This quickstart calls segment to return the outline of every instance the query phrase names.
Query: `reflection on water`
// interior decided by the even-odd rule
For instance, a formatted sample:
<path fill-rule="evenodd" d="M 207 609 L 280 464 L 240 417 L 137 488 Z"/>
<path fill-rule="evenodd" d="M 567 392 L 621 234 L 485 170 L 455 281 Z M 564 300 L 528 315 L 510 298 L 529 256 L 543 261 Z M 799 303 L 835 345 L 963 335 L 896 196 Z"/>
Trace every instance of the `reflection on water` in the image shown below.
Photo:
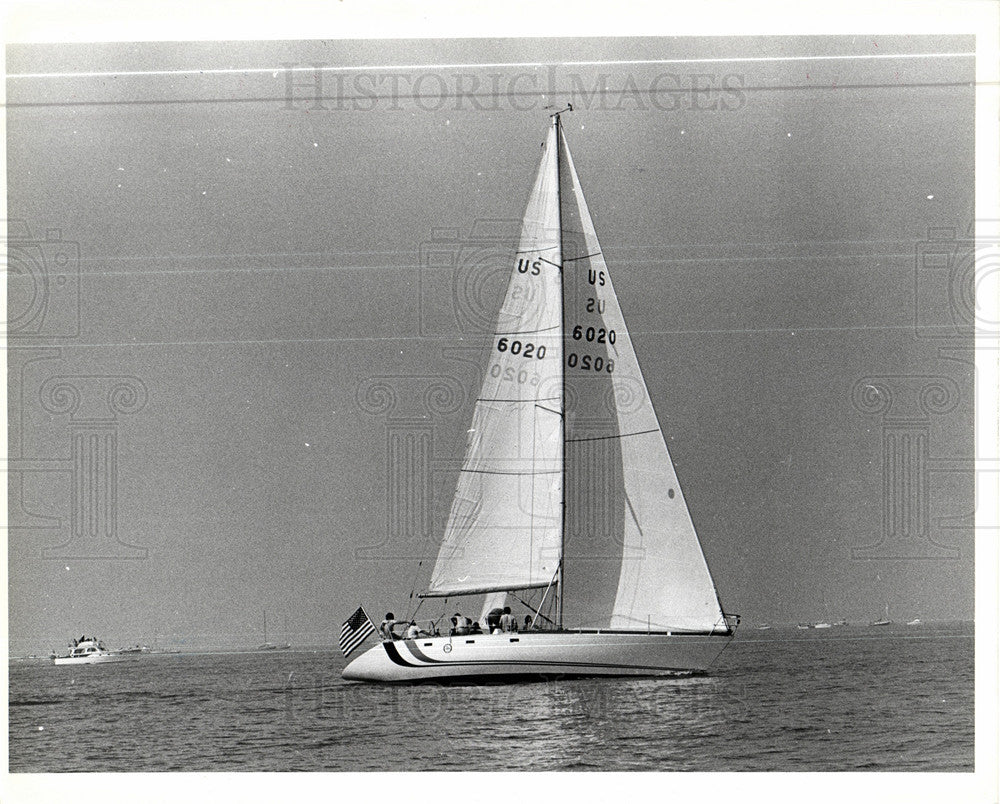
<path fill-rule="evenodd" d="M 973 643 L 971 626 L 924 628 L 920 635 L 890 629 L 873 638 L 870 631 L 770 632 L 735 641 L 711 675 L 665 679 L 583 679 L 475 686 L 377 686 L 341 681 L 342 658 L 331 652 L 149 656 L 128 664 L 67 668 L 18 661 L 10 664 L 10 770 L 559 770 L 824 770 L 847 769 L 972 770 L 973 743 Z"/>

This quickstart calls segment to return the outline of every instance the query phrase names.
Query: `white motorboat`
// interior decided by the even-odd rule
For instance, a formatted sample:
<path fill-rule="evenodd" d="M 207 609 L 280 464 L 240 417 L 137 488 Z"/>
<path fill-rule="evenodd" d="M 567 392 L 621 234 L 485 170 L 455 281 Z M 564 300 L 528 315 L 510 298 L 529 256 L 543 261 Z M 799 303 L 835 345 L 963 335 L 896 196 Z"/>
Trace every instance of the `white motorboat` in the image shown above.
<path fill-rule="evenodd" d="M 732 638 L 739 618 L 724 614 L 644 380 L 579 181 L 558 114 L 554 114 L 522 225 L 520 240 L 475 407 L 464 460 L 438 558 L 423 599 L 484 595 L 516 598 L 534 615 L 529 631 L 387 639 L 349 663 L 343 672 L 344 679 L 380 682 L 584 675 L 666 675 L 707 671 Z M 345 626 L 341 644 L 347 654 L 375 629 L 361 609 Z M 599 575 L 593 568 L 607 553 L 608 570 Z M 565 595 L 567 577 L 574 583 L 573 599 Z M 594 599 L 583 606 L 577 598 L 592 592 Z"/>
<path fill-rule="evenodd" d="M 53 664 L 58 665 L 89 664 L 126 661 L 131 658 L 119 652 L 108 650 L 99 639 L 92 637 L 85 637 L 70 644 L 71 649 L 69 655 L 53 657 Z"/>

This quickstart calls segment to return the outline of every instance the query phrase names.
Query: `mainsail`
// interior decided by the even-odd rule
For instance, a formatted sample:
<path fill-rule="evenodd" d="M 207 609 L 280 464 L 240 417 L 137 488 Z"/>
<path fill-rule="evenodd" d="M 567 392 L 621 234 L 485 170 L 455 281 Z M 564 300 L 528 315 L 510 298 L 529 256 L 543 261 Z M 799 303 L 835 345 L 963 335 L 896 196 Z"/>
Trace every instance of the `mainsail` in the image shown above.
<path fill-rule="evenodd" d="M 563 444 L 562 431 L 562 341 L 561 260 L 557 168 L 557 136 L 554 128 L 547 138 L 540 167 L 527 206 L 515 263 L 498 321 L 481 393 L 477 398 L 465 456 L 442 544 L 427 593 L 429 597 L 522 589 L 548 585 L 559 567 L 562 533 Z"/>
<path fill-rule="evenodd" d="M 525 216 L 515 264 L 499 317 L 483 387 L 476 404 L 465 457 L 442 546 L 427 595 L 471 594 L 546 586 L 557 579 L 591 576 L 586 585 L 594 599 L 577 621 L 585 626 L 626 630 L 728 630 L 717 595 L 639 366 L 557 115 L 549 134 Z"/>

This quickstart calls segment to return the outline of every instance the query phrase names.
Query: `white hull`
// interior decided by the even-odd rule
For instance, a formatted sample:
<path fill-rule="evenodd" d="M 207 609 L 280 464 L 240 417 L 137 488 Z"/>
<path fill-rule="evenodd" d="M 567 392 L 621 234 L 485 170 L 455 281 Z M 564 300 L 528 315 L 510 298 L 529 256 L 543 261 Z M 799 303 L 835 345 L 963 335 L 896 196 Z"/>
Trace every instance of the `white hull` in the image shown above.
<path fill-rule="evenodd" d="M 53 658 L 54 665 L 75 665 L 104 663 L 128 661 L 134 657 L 119 654 L 107 653 L 105 654 L 94 654 L 85 656 L 73 657 L 67 656 Z"/>
<path fill-rule="evenodd" d="M 707 671 L 732 638 L 731 634 L 704 635 L 658 634 L 615 632 L 529 632 L 518 634 L 484 634 L 399 640 L 377 644 L 348 664 L 342 673 L 345 680 L 381 682 L 401 682 L 544 677 L 590 676 L 644 676 L 683 675 Z"/>

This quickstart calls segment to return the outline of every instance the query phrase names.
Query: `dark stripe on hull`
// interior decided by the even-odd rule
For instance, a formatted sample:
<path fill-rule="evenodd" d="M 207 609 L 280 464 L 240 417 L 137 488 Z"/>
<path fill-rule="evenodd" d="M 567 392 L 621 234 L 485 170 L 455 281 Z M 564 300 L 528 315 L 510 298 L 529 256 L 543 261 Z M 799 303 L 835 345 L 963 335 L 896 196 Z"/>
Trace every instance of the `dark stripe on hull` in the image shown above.
<path fill-rule="evenodd" d="M 654 673 L 689 674 L 696 671 L 658 666 L 640 665 L 621 665 L 613 663 L 581 662 L 562 660 L 525 660 L 509 659 L 454 661 L 434 659 L 423 654 L 410 640 L 406 640 L 407 647 L 421 659 L 429 663 L 428 665 L 415 664 L 403 658 L 394 644 L 390 642 L 381 643 L 392 663 L 405 667 L 419 669 L 430 669 L 434 667 L 517 666 L 536 666 L 571 667 L 579 669 L 581 675 L 586 675 L 588 667 L 594 671 L 600 669 L 617 669 L 628 675 L 635 675 L 636 670 Z M 554 675 L 565 676 L 566 673 L 556 671 Z"/>

